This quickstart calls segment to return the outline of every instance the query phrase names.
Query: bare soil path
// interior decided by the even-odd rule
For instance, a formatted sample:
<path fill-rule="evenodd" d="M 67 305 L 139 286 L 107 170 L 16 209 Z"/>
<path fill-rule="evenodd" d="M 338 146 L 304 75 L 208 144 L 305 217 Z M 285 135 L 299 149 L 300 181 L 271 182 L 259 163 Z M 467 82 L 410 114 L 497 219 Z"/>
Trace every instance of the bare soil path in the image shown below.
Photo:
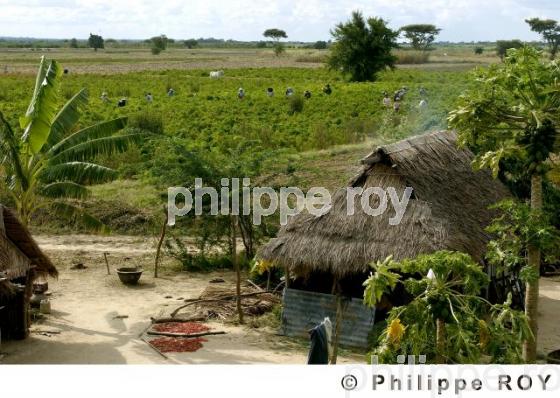
<path fill-rule="evenodd" d="M 302 364 L 306 362 L 307 348 L 305 342 L 276 335 L 276 330 L 266 327 L 237 326 L 231 323 L 211 322 L 207 324 L 214 329 L 227 331 L 225 335 L 207 336 L 207 341 L 199 351 L 190 353 L 169 353 L 167 361 L 138 337 L 150 325 L 150 316 L 166 315 L 181 304 L 184 298 L 197 297 L 212 278 L 220 277 L 232 284 L 234 276 L 231 271 L 217 272 L 205 274 L 180 272 L 170 259 L 164 259 L 159 278 L 153 279 L 154 239 L 120 236 L 102 237 L 82 235 L 58 236 L 37 236 L 38 243 L 50 256 L 58 267 L 60 274 L 58 280 L 49 280 L 49 289 L 51 293 L 52 313 L 33 325 L 30 338 L 24 341 L 7 341 L 2 343 L 0 350 L 4 356 L 0 363 L 15 364 L 237 364 L 272 363 Z M 132 266 L 139 265 L 144 267 L 145 271 L 138 286 L 128 287 L 120 283 L 114 269 L 125 265 Z M 364 355 L 343 353 L 342 362 L 364 362 Z M 108 276 L 103 257 L 104 252 L 108 253 L 112 273 Z M 77 263 L 82 263 L 88 268 L 80 270 L 70 268 Z M 43 335 L 43 331 L 56 331 L 60 334 Z"/>

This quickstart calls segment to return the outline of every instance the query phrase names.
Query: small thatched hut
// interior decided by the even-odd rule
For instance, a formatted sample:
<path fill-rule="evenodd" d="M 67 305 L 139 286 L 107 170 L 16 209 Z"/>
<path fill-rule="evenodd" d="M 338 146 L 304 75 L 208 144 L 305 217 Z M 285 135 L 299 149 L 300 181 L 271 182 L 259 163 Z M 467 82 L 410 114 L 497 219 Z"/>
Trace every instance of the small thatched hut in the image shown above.
<path fill-rule="evenodd" d="M 40 249 L 26 228 L 20 222 L 14 212 L 0 204 L 0 328 L 3 338 L 23 339 L 28 335 L 29 321 L 29 301 L 32 291 L 32 284 L 36 277 L 43 275 L 57 276 L 57 270 L 49 259 Z"/>
<path fill-rule="evenodd" d="M 389 220 L 396 212 L 390 207 L 382 216 L 369 216 L 362 209 L 359 195 L 355 199 L 355 215 L 347 215 L 346 188 L 335 192 L 332 197 L 332 209 L 318 218 L 306 212 L 292 217 L 275 238 L 259 250 L 258 258 L 285 268 L 292 277 L 291 288 L 329 294 L 336 292 L 359 299 L 362 295 L 362 284 L 370 270 L 368 263 L 383 259 L 390 255 L 399 260 L 444 249 L 466 252 L 478 261 L 482 260 L 489 237 L 485 230 L 494 215 L 487 207 L 509 196 L 507 188 L 485 171 L 474 172 L 471 165 L 474 156 L 468 149 L 457 149 L 455 133 L 446 131 L 441 131 L 414 137 L 392 144 L 379 147 L 362 160 L 363 168 L 349 183 L 349 187 L 380 187 L 385 189 L 394 187 L 400 199 L 406 187 L 413 187 L 413 192 L 401 222 L 397 225 L 390 225 Z M 371 195 L 371 207 L 377 207 L 378 196 Z"/>

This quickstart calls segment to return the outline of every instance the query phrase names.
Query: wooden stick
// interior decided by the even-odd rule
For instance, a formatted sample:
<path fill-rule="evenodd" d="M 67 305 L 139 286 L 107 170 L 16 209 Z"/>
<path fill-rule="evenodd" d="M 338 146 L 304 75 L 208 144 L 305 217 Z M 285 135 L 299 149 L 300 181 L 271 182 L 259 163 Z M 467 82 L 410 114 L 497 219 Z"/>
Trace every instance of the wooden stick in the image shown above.
<path fill-rule="evenodd" d="M 107 269 L 107 274 L 110 275 L 110 269 L 108 261 L 107 254 L 105 251 L 104 253 L 103 253 Z"/>
<path fill-rule="evenodd" d="M 163 210 L 164 210 L 165 217 L 163 225 L 162 225 L 160 237 L 157 247 L 156 255 L 155 260 L 154 274 L 154 278 L 158 278 L 158 269 L 160 253 L 162 244 L 165 237 L 167 224 L 168 222 L 168 212 L 166 207 L 164 206 Z"/>
<path fill-rule="evenodd" d="M 184 322 L 188 322 L 205 321 L 207 317 L 201 316 L 193 316 L 195 317 L 183 318 L 150 318 L 153 325 L 154 324 L 164 323 L 177 322 L 179 323 Z"/>
<path fill-rule="evenodd" d="M 167 356 L 156 347 L 152 345 L 149 341 L 143 338 L 140 339 L 143 341 L 156 352 L 160 355 L 167 360 L 170 358 Z"/>
<path fill-rule="evenodd" d="M 249 279 L 245 280 L 251 285 L 260 291 L 263 291 L 263 289 L 259 286 L 253 282 Z"/>
<path fill-rule="evenodd" d="M 240 266 L 237 257 L 237 253 L 236 249 L 237 243 L 236 233 L 237 225 L 237 216 L 231 217 L 232 225 L 231 229 L 232 239 L 232 257 L 233 267 L 235 271 L 236 275 L 236 304 L 238 315 L 239 320 L 239 324 L 244 324 L 244 316 L 242 308 L 241 299 L 241 277 Z"/>
<path fill-rule="evenodd" d="M 161 336 L 171 337 L 186 338 L 191 338 L 204 336 L 209 335 L 219 335 L 226 334 L 226 332 L 224 331 L 211 331 L 198 333 L 186 334 L 179 333 L 163 332 L 149 330 L 146 332 L 148 335 Z"/>

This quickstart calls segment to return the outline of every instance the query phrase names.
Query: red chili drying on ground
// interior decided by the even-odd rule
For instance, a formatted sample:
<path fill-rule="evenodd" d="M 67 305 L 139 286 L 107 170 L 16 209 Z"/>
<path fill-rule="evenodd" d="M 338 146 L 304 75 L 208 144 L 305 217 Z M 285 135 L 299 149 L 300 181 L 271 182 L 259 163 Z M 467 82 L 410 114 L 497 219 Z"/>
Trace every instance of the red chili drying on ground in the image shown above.
<path fill-rule="evenodd" d="M 200 333 L 205 332 L 210 330 L 210 328 L 200 323 L 194 322 L 171 322 L 167 323 L 163 323 L 154 325 L 153 328 L 156 331 L 161 332 L 174 333 L 189 334 Z"/>
<path fill-rule="evenodd" d="M 203 342 L 207 342 L 207 340 L 203 338 L 182 338 L 164 337 L 151 340 L 150 344 L 162 352 L 194 352 L 198 350 L 203 347 Z"/>

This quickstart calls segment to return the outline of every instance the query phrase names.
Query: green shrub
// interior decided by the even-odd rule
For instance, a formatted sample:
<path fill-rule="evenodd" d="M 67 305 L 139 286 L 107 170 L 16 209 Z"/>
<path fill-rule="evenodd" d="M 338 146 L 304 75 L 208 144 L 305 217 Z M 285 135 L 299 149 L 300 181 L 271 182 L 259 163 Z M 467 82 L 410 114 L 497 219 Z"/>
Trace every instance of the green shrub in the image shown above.
<path fill-rule="evenodd" d="M 148 131 L 154 134 L 164 134 L 164 126 L 163 119 L 160 113 L 152 112 L 144 112 L 133 114 L 129 119 L 129 127 L 137 128 Z"/>
<path fill-rule="evenodd" d="M 289 114 L 291 115 L 302 112 L 304 108 L 304 100 L 302 96 L 296 95 L 294 95 L 289 98 Z"/>

